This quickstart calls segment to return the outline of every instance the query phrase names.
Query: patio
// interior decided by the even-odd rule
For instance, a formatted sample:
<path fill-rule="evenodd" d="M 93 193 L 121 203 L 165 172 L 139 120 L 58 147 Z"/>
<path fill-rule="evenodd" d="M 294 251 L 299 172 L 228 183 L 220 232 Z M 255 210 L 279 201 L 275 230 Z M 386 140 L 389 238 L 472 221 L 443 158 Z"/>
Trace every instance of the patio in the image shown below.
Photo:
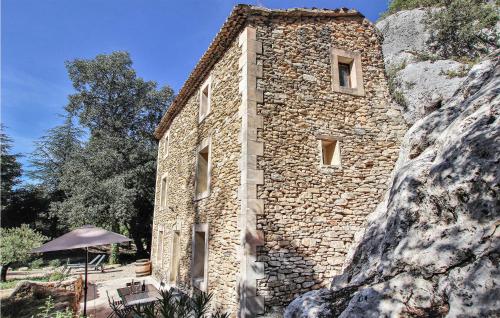
<path fill-rule="evenodd" d="M 159 288 L 159 283 L 153 277 L 149 276 L 138 278 L 135 277 L 135 273 L 133 271 L 133 266 L 130 265 L 117 268 L 114 271 L 106 273 L 89 273 L 89 280 L 87 306 L 87 311 L 88 317 L 99 318 L 107 318 L 112 312 L 108 302 L 107 293 L 116 300 L 120 299 L 116 289 L 125 287 L 127 283 L 130 283 L 132 279 L 142 282 L 144 280 L 146 284 L 151 284 L 158 288 Z M 83 310 L 83 298 L 80 303 L 80 310 Z"/>

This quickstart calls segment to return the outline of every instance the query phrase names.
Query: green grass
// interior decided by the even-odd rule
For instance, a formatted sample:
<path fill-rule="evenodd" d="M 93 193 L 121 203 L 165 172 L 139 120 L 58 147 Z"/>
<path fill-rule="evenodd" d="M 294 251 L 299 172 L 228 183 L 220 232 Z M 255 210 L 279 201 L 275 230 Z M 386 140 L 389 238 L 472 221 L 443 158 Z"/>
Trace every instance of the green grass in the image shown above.
<path fill-rule="evenodd" d="M 463 65 L 465 66 L 462 66 L 458 69 L 456 70 L 452 70 L 442 71 L 441 70 L 440 75 L 445 75 L 447 78 L 464 77 L 467 75 L 470 69 L 471 68 L 467 65 Z"/>
<path fill-rule="evenodd" d="M 54 281 L 59 281 L 63 280 L 68 277 L 64 274 L 56 271 L 48 275 L 41 277 L 30 277 L 14 279 L 9 280 L 5 282 L 0 282 L 0 290 L 9 289 L 14 288 L 17 284 L 18 283 L 22 281 L 28 281 L 26 280 L 33 281 L 45 282 Z"/>
<path fill-rule="evenodd" d="M 397 78 L 397 73 L 401 70 L 403 70 L 406 66 L 406 61 L 399 65 L 388 70 L 387 70 L 386 74 L 388 79 L 388 87 L 391 94 L 393 98 L 397 103 L 405 108 L 407 107 L 407 104 L 403 94 L 399 89 L 400 83 L 398 83 Z"/>
<path fill-rule="evenodd" d="M 50 281 L 50 277 L 49 276 L 46 276 L 42 277 L 29 277 L 16 279 L 12 279 L 5 282 L 0 282 L 0 289 L 7 289 L 14 288 L 17 284 L 18 283 L 22 281 L 28 281 L 26 280 L 32 281 L 36 281 L 45 282 Z"/>

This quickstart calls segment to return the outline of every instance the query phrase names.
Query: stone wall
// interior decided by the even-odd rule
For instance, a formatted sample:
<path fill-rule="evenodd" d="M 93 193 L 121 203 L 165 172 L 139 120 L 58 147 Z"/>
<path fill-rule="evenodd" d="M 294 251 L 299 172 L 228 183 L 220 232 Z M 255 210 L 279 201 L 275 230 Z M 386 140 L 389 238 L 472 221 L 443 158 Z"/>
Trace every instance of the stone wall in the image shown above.
<path fill-rule="evenodd" d="M 211 305 L 235 314 L 237 309 L 237 279 L 240 264 L 238 254 L 239 241 L 238 216 L 239 204 L 238 199 L 240 146 L 239 139 L 241 120 L 238 114 L 240 99 L 238 88 L 239 83 L 238 60 L 242 53 L 236 38 L 234 42 L 210 71 L 212 86 L 210 112 L 203 122 L 198 123 L 199 94 L 198 90 L 191 96 L 181 112 L 177 115 L 169 129 L 168 155 L 164 157 L 164 137 L 160 141 L 153 232 L 152 256 L 154 277 L 168 280 L 171 257 L 173 229 L 180 230 L 180 268 L 176 285 L 186 291 L 191 291 L 192 224 L 208 223 L 209 238 L 208 251 L 208 291 L 215 293 Z M 210 193 L 207 198 L 195 201 L 194 196 L 196 173 L 196 150 L 199 144 L 209 136 L 211 145 L 211 172 Z M 167 209 L 160 208 L 160 180 L 163 175 L 167 175 Z M 163 253 L 162 262 L 158 263 L 158 231 L 163 228 Z"/>
<path fill-rule="evenodd" d="M 317 15 L 312 11 L 273 14 L 264 10 L 259 14 L 248 15 L 246 25 L 200 83 L 211 77 L 212 87 L 210 113 L 202 123 L 198 122 L 199 95 L 196 89 L 174 118 L 168 130 L 168 155 L 165 155 L 164 138 L 160 140 L 152 250 L 153 272 L 156 277 L 168 281 L 174 229 L 180 233 L 180 269 L 176 285 L 186 291 L 192 290 L 191 281 L 192 225 L 208 223 L 208 291 L 214 293 L 213 305 L 240 317 L 252 317 L 265 311 L 284 306 L 302 292 L 327 286 L 330 278 L 339 272 L 355 233 L 364 226 L 367 215 L 373 211 L 385 189 L 399 149 L 400 141 L 406 129 L 399 110 L 391 106 L 379 39 L 372 25 L 359 16 L 337 17 Z M 363 69 L 355 71 L 363 80 L 362 89 L 352 90 L 352 94 L 340 93 L 332 81 L 332 49 L 342 52 L 352 52 Z M 211 178 L 209 196 L 200 200 L 194 200 L 197 149 L 209 137 L 211 146 Z M 341 166 L 322 166 L 319 142 L 326 135 L 340 142 Z M 163 176 L 167 176 L 167 208 L 160 207 L 160 182 Z M 163 253 L 159 258 L 158 243 L 160 230 L 162 231 Z"/>
<path fill-rule="evenodd" d="M 50 296 L 53 298 L 54 304 L 56 310 L 64 310 L 69 307 L 74 312 L 78 312 L 79 308 L 80 300 L 83 296 L 83 284 L 84 284 L 81 274 L 78 277 L 61 281 L 51 281 L 47 282 L 31 281 L 22 281 L 17 284 L 14 290 L 9 297 L 9 298 L 14 300 L 21 299 L 28 297 L 43 298 Z"/>
<path fill-rule="evenodd" d="M 265 278 L 258 281 L 258 294 L 264 296 L 267 309 L 284 306 L 299 294 L 328 285 L 330 278 L 339 272 L 347 251 L 355 233 L 364 225 L 366 216 L 373 211 L 387 187 L 388 178 L 396 160 L 401 138 L 406 129 L 399 111 L 391 106 L 379 39 L 372 25 L 362 18 L 343 18 L 254 16 L 250 23 L 257 31 L 257 40 L 263 44 L 262 54 L 257 56 L 257 64 L 262 65 L 262 78 L 257 79 L 257 87 L 265 93 L 263 103 L 257 103 L 257 113 L 263 117 L 263 128 L 258 130 L 258 139 L 264 143 L 263 155 L 257 158 L 257 168 L 264 170 L 264 184 L 258 186 L 258 198 L 264 200 L 264 213 L 258 215 L 256 227 L 264 232 L 264 245 L 258 248 L 258 261 L 265 262 Z M 360 52 L 363 76 L 364 97 L 332 92 L 331 48 Z M 332 136 L 341 141 L 341 167 L 322 167 L 318 139 L 320 135 Z"/>

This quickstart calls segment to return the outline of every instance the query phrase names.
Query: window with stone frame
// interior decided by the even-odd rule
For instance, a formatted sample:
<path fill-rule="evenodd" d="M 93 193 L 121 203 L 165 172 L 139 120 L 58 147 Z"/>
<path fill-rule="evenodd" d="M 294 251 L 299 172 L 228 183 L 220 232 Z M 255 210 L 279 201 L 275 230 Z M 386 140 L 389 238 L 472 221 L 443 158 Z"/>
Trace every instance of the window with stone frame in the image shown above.
<path fill-rule="evenodd" d="M 169 279 L 170 283 L 174 284 L 177 283 L 180 260 L 180 231 L 174 229 L 173 233 L 172 242 L 172 246 L 171 251 L 170 260 Z"/>
<path fill-rule="evenodd" d="M 192 264 L 191 268 L 192 280 L 192 285 L 196 288 L 202 291 L 207 291 L 208 281 L 207 283 L 208 271 L 208 224 L 193 224 L 192 245 Z"/>
<path fill-rule="evenodd" d="M 211 104 L 211 77 L 209 77 L 201 87 L 200 90 L 200 95 L 199 116 L 199 122 L 202 122 L 205 118 L 210 112 Z"/>
<path fill-rule="evenodd" d="M 363 75 L 361 61 L 361 54 L 357 52 L 349 51 L 335 48 L 331 48 L 332 79 L 332 87 L 333 91 L 343 93 L 359 96 L 364 96 Z"/>
<path fill-rule="evenodd" d="M 211 158 L 210 139 L 206 139 L 198 146 L 197 152 L 196 183 L 195 188 L 196 186 L 196 199 L 201 199 L 209 196 L 210 191 L 211 173 Z"/>
<path fill-rule="evenodd" d="M 168 181 L 167 176 L 166 174 L 161 177 L 160 186 L 160 207 L 161 209 L 165 209 L 167 206 L 167 195 Z"/>
<path fill-rule="evenodd" d="M 163 257 L 163 248 L 164 234 L 163 227 L 158 227 L 157 236 L 156 261 L 159 267 L 162 267 Z"/>
<path fill-rule="evenodd" d="M 340 141 L 332 138 L 325 137 L 319 140 L 321 152 L 321 166 L 334 166 L 341 167 L 341 160 Z"/>

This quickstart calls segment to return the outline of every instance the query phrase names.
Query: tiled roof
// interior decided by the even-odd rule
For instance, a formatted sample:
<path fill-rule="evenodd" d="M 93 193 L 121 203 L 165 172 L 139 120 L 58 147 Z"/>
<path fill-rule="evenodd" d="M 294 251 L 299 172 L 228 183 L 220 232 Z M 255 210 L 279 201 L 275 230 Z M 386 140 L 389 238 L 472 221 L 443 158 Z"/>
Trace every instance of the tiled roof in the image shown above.
<path fill-rule="evenodd" d="M 356 10 L 344 8 L 333 9 L 318 9 L 314 8 L 310 9 L 296 8 L 283 10 L 269 9 L 261 7 L 240 4 L 236 5 L 216 36 L 191 73 L 171 105 L 162 118 L 154 133 L 156 138 L 160 139 L 163 134 L 169 127 L 172 121 L 175 117 L 182 109 L 187 101 L 193 93 L 199 86 L 213 66 L 225 52 L 235 38 L 239 33 L 245 24 L 248 17 L 256 15 L 267 16 L 309 17 L 337 17 L 348 16 L 365 17 Z"/>

